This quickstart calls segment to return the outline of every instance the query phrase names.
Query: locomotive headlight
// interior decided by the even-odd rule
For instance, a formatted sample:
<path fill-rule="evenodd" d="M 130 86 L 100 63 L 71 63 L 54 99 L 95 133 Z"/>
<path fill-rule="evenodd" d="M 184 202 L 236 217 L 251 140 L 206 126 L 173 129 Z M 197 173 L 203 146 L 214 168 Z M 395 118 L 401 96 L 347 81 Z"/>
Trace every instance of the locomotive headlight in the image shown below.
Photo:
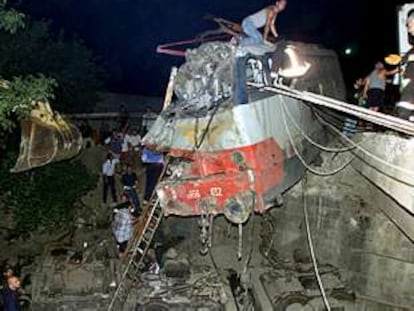
<path fill-rule="evenodd" d="M 246 222 L 250 216 L 254 209 L 255 201 L 255 193 L 251 191 L 247 191 L 247 192 L 239 194 L 228 200 L 225 205 L 224 212 L 225 217 L 231 222 L 237 224 L 242 224 Z"/>
<path fill-rule="evenodd" d="M 302 76 L 306 74 L 310 68 L 311 66 L 308 62 L 304 62 L 301 64 L 300 60 L 293 46 L 287 46 L 285 50 L 284 51 L 287 55 L 290 61 L 291 66 L 288 68 L 279 70 L 279 75 L 286 78 L 297 78 Z"/>

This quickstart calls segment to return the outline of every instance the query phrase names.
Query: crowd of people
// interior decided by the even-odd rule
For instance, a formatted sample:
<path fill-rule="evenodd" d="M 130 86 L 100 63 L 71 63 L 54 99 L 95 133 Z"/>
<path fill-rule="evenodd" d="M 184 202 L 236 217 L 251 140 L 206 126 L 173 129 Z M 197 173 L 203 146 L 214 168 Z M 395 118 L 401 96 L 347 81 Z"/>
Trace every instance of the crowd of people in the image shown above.
<path fill-rule="evenodd" d="M 112 208 L 113 215 L 111 228 L 117 247 L 120 260 L 125 257 L 128 243 L 133 234 L 135 225 L 140 219 L 144 206 L 150 204 L 153 193 L 164 166 L 164 155 L 141 144 L 141 136 L 136 128 L 129 128 L 128 119 L 123 116 L 119 121 L 120 129 L 111 131 L 109 136 L 101 141 L 94 139 L 92 127 L 86 121 L 82 121 L 79 126 L 83 137 L 85 148 L 97 144 L 102 144 L 106 152 L 105 160 L 102 165 L 103 193 L 102 201 L 104 205 Z M 22 292 L 20 280 L 10 267 L 3 272 L 3 281 L 0 287 L 0 306 L 6 311 L 22 311 Z M 159 266 L 155 256 L 149 255 L 146 262 L 148 270 L 158 274 Z M 141 195 L 138 191 L 140 180 L 145 180 L 144 191 Z M 145 126 L 148 130 L 153 121 L 153 115 L 151 111 L 151 116 L 146 121 Z M 109 194 L 113 204 L 107 205 Z M 155 250 L 151 248 L 149 254 L 153 254 Z M 139 178 L 141 174 L 145 178 Z M 141 204 L 140 196 L 143 200 Z"/>
<path fill-rule="evenodd" d="M 140 132 L 135 128 L 130 128 L 128 120 L 124 113 L 118 122 L 119 130 L 114 130 L 101 142 L 106 150 L 106 159 L 102 165 L 103 193 L 102 202 L 106 207 L 108 203 L 108 196 L 112 200 L 110 205 L 113 209 L 112 232 L 117 244 L 120 258 L 123 258 L 129 241 L 134 231 L 134 226 L 140 219 L 142 212 L 142 207 L 149 205 L 158 180 L 163 170 L 164 164 L 164 156 L 163 154 L 142 145 Z M 151 110 L 147 110 L 148 115 L 146 119 L 143 117 L 143 125 L 146 132 L 152 124 L 155 114 Z M 142 187 L 138 184 L 140 180 L 145 180 L 144 190 L 141 194 L 139 190 Z M 138 178 L 141 176 L 146 178 Z"/>
<path fill-rule="evenodd" d="M 123 258 L 129 240 L 133 232 L 133 226 L 138 221 L 142 211 L 142 205 L 148 205 L 164 166 L 164 155 L 156 151 L 142 145 L 142 136 L 149 130 L 156 120 L 157 114 L 148 106 L 142 117 L 140 129 L 130 126 L 130 116 L 124 105 L 120 105 L 119 115 L 115 129 L 110 130 L 109 124 L 103 121 L 98 131 L 94 131 L 86 120 L 82 120 L 79 125 L 85 148 L 95 145 L 102 145 L 107 153 L 101 170 L 103 181 L 102 203 L 106 206 L 111 201 L 110 205 L 114 211 L 112 227 L 112 231 L 118 246 L 119 256 Z M 145 180 L 144 192 L 139 194 L 139 180 Z M 146 178 L 137 178 L 142 175 Z"/>
<path fill-rule="evenodd" d="M 118 246 L 119 253 L 119 257 L 123 258 L 129 241 L 133 233 L 133 227 L 140 219 L 142 211 L 138 190 L 138 185 L 139 179 L 134 168 L 142 165 L 145 175 L 145 184 L 142 205 L 147 207 L 151 202 L 152 196 L 158 180 L 163 170 L 164 164 L 164 154 L 151 150 L 147 147 L 143 147 L 138 151 L 129 143 L 129 147 L 128 151 L 139 152 L 141 155 L 139 159 L 133 157 L 129 157 L 113 154 L 108 145 L 108 150 L 107 159 L 103 165 L 102 169 L 103 179 L 103 203 L 106 204 L 108 192 L 110 188 L 114 210 L 114 216 L 112 226 L 112 231 Z M 119 175 L 120 188 L 122 189 L 118 197 L 116 183 L 117 165 L 123 166 L 123 170 Z M 138 161 L 140 165 L 133 165 L 133 161 Z"/>

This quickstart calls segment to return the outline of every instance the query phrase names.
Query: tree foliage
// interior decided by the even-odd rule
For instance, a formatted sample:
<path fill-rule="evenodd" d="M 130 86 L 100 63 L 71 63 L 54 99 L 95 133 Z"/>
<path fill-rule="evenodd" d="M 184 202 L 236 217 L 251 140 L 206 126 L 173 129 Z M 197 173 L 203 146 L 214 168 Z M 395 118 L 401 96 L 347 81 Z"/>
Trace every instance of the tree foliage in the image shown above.
<path fill-rule="evenodd" d="M 48 98 L 53 98 L 53 89 L 56 85 L 55 81 L 40 74 L 37 76 L 14 77 L 11 81 L 4 80 L 0 81 L 0 131 L 10 129 L 14 126 L 14 116 L 20 118 L 24 118 L 30 111 L 33 101 L 44 100 Z"/>
<path fill-rule="evenodd" d="M 35 230 L 41 227 L 50 228 L 63 226 L 70 223 L 74 203 L 84 194 L 96 186 L 97 177 L 92 175 L 78 162 L 60 162 L 20 174 L 11 174 L 9 170 L 16 158 L 16 152 L 11 151 L 18 144 L 10 139 L 18 132 L 10 133 L 17 119 L 26 117 L 36 101 L 55 100 L 54 109 L 61 110 L 77 102 L 87 104 L 99 85 L 96 75 L 98 71 L 91 52 L 78 41 L 65 42 L 63 34 L 56 36 L 52 35 L 48 23 L 24 21 L 24 15 L 6 6 L 6 0 L 0 0 L 0 143 L 0 203 L 0 208 L 12 209 L 15 219 L 15 232 L 19 234 Z"/>
<path fill-rule="evenodd" d="M 34 100 L 45 100 L 52 97 L 52 88 L 56 85 L 54 80 L 46 77 L 40 74 L 22 77 L 16 76 L 6 76 L 0 69 L 0 140 L 4 134 L 4 131 L 12 129 L 15 117 L 21 118 L 25 116 L 30 109 Z M 6 8 L 7 0 L 0 0 L 0 30 L 3 30 L 3 34 L 10 36 L 14 35 L 18 29 L 24 27 L 24 15 L 12 9 Z M 8 62 L 4 57 L 0 56 L 2 63 Z M 2 48 L 8 48 L 4 46 L 6 42 L 1 43 Z"/>
<path fill-rule="evenodd" d="M 7 0 L 0 0 L 0 29 L 1 29 L 8 32 L 12 34 L 16 33 L 17 30 L 24 27 L 24 14 L 20 13 L 13 9 L 8 9 L 6 8 L 7 2 Z"/>
<path fill-rule="evenodd" d="M 19 174 L 10 174 L 7 168 L 12 166 L 12 164 L 15 159 L 15 154 L 9 152 L 2 166 L 0 166 L 0 189 L 2 189 L 0 201 L 7 209 L 11 209 L 15 216 L 15 234 L 21 234 L 30 232 L 42 227 L 53 229 L 51 228 L 66 226 L 70 223 L 74 204 L 78 198 L 94 188 L 98 177 L 90 174 L 80 162 L 61 162 L 49 165 L 45 167 L 31 171 Z"/>
<path fill-rule="evenodd" d="M 54 93 L 55 97 L 52 103 L 53 108 L 62 112 L 69 112 L 93 105 L 97 100 L 97 92 L 102 86 L 100 78 L 102 71 L 97 64 L 92 52 L 79 40 L 75 39 L 67 40 L 63 31 L 57 34 L 52 33 L 49 22 L 28 22 L 25 28 L 13 35 L 5 32 L 0 33 L 0 73 L 5 76 L 10 77 L 30 74 L 35 75 L 40 73 L 52 78 L 58 83 Z"/>
<path fill-rule="evenodd" d="M 97 101 L 97 91 L 101 88 L 100 76 L 102 72 L 97 65 L 93 53 L 78 40 L 67 40 L 62 32 L 55 34 L 51 31 L 49 22 L 34 22 L 15 10 L 7 7 L 7 0 L 0 0 L 0 134 L 6 130 L 10 130 L 14 124 L 15 119 L 24 117 L 31 108 L 34 101 L 39 100 L 50 100 L 54 109 L 63 112 L 69 112 L 80 108 L 91 106 Z"/>

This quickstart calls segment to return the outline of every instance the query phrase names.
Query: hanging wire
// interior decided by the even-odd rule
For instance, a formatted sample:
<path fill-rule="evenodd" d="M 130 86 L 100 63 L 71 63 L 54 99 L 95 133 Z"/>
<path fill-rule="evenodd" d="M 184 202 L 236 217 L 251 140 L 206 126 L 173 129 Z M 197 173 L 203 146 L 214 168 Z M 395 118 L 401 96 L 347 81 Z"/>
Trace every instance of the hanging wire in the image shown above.
<path fill-rule="evenodd" d="M 338 173 L 344 169 L 354 160 L 355 156 L 353 156 L 344 164 L 340 167 L 330 172 L 325 172 L 319 171 L 313 168 L 308 164 L 306 162 L 300 153 L 294 141 L 286 120 L 286 116 L 284 111 L 282 108 L 282 115 L 284 126 L 289 138 L 291 144 L 296 154 L 296 155 L 305 167 L 307 169 L 313 174 L 320 176 L 329 176 L 334 175 Z M 281 94 L 279 96 L 282 102 L 284 100 Z"/>
<path fill-rule="evenodd" d="M 313 140 L 310 136 L 307 135 L 297 123 L 294 119 L 287 106 L 284 98 L 280 98 L 282 99 L 281 104 L 282 104 L 282 108 L 287 115 L 290 121 L 295 127 L 298 131 L 303 136 L 313 145 L 319 149 L 320 149 L 327 152 L 335 153 L 339 153 L 348 152 L 356 148 L 354 145 L 349 146 L 344 148 L 332 148 L 321 145 Z"/>
<path fill-rule="evenodd" d="M 309 248 L 311 256 L 315 274 L 321 294 L 327 311 L 330 311 L 331 309 L 329 302 L 327 298 L 326 294 L 321 278 L 314 250 L 313 242 L 311 233 L 310 229 L 308 211 L 307 212 L 306 191 L 306 174 L 302 180 L 302 189 L 303 209 L 305 222 L 307 238 Z"/>
<path fill-rule="evenodd" d="M 414 176 L 414 171 L 412 170 L 408 170 L 401 166 L 396 165 L 381 158 L 364 148 L 358 144 L 357 144 L 345 135 L 334 126 L 332 125 L 328 122 L 323 119 L 319 114 L 315 112 L 315 115 L 318 117 L 319 121 L 328 127 L 337 134 L 341 136 L 345 141 L 354 146 L 355 146 L 355 148 L 363 153 L 367 156 L 384 165 L 409 175 Z"/>

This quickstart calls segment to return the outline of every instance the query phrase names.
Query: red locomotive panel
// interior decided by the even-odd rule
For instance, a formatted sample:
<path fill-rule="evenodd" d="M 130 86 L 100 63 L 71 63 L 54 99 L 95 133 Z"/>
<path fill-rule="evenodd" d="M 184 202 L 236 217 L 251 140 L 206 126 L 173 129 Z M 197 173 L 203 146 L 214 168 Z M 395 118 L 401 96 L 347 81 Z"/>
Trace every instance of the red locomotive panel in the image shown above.
<path fill-rule="evenodd" d="M 283 152 L 276 142 L 271 138 L 257 144 L 216 152 L 197 152 L 192 155 L 192 161 L 191 165 L 180 179 L 173 182 L 162 182 L 158 187 L 158 191 L 166 215 L 193 216 L 203 214 L 202 208 L 207 209 L 209 214 L 221 214 L 232 199 L 243 196 L 247 191 L 256 193 L 255 204 L 255 211 L 261 213 L 265 210 L 262 196 L 268 190 L 279 185 L 282 181 L 284 176 L 283 163 Z M 173 150 L 171 154 L 180 157 L 184 157 L 188 151 Z M 253 178 L 248 176 L 253 174 Z"/>

